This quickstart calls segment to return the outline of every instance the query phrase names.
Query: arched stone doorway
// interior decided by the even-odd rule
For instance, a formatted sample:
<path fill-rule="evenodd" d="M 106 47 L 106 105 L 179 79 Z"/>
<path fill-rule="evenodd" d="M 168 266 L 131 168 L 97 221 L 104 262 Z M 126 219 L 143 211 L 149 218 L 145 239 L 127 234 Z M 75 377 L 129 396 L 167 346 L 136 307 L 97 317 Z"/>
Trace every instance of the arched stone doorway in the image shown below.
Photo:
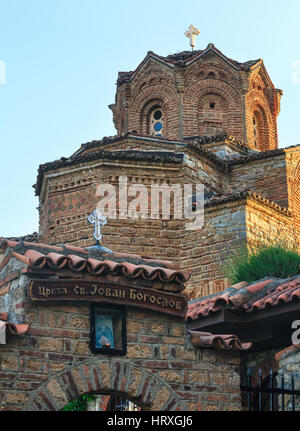
<path fill-rule="evenodd" d="M 138 368 L 127 360 L 107 360 L 100 358 L 94 358 L 94 359 L 76 366 L 66 371 L 53 375 L 44 383 L 35 390 L 23 408 L 24 411 L 59 411 L 68 403 L 78 397 L 86 393 L 102 393 L 115 395 L 116 394 L 121 395 L 146 410 L 163 410 L 167 411 L 182 410 L 187 410 L 184 402 L 177 396 L 169 385 L 162 379 L 156 375 L 151 374 L 141 367 Z"/>

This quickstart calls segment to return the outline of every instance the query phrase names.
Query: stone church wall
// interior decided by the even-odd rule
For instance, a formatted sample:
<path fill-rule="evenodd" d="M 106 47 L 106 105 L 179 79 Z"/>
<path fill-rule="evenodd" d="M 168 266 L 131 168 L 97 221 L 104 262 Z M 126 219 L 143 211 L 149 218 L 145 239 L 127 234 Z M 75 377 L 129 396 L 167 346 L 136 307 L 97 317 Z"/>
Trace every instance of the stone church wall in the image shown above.
<path fill-rule="evenodd" d="M 276 211 L 263 205 L 258 202 L 249 201 L 246 211 L 247 237 L 249 243 L 254 245 L 258 243 L 270 244 L 277 243 L 281 241 L 283 245 L 293 247 L 297 246 L 296 237 L 294 226 L 293 219 L 290 215 L 286 215 Z"/>
<path fill-rule="evenodd" d="M 85 393 L 97 392 L 107 394 L 117 394 L 134 402 L 146 410 L 240 410 L 241 401 L 239 368 L 240 358 L 237 352 L 218 352 L 212 349 L 202 350 L 194 348 L 186 334 L 186 324 L 183 320 L 156 312 L 139 310 L 131 307 L 126 307 L 127 321 L 127 356 L 108 356 L 91 353 L 89 345 L 90 335 L 90 306 L 86 303 L 70 302 L 58 304 L 31 305 L 27 301 L 28 278 L 23 276 L 21 289 L 16 279 L 14 289 L 0 296 L 0 310 L 9 312 L 9 320 L 18 323 L 30 323 L 29 333 L 22 336 L 7 335 L 7 345 L 1 345 L 0 368 L 0 411 L 39 410 L 45 411 L 60 410 L 69 402 Z M 12 308 L 8 305 L 12 302 L 17 305 Z M 21 311 L 15 314 L 16 309 Z"/>
<path fill-rule="evenodd" d="M 231 202 L 215 207 L 205 209 L 205 223 L 203 229 L 196 231 L 188 231 L 183 235 L 181 254 L 181 269 L 193 273 L 188 285 L 188 295 L 193 298 L 209 295 L 218 291 L 222 291 L 229 286 L 224 271 L 224 266 L 227 258 L 230 257 L 230 251 L 234 249 L 246 240 L 245 209 L 245 203 L 239 202 Z"/>
<path fill-rule="evenodd" d="M 284 207 L 288 207 L 288 193 L 287 170 L 287 166 L 285 154 L 282 155 L 241 164 L 234 165 L 230 174 L 229 183 L 229 187 L 236 192 L 248 189 L 260 194 L 264 197 L 275 202 Z"/>
<path fill-rule="evenodd" d="M 100 199 L 96 196 L 98 183 L 108 183 L 115 186 L 117 191 L 119 186 L 119 177 L 124 174 L 128 179 L 128 187 L 132 184 L 142 184 L 147 186 L 150 198 L 150 184 L 192 184 L 201 183 L 208 184 L 210 188 L 220 190 L 222 182 L 220 172 L 214 171 L 211 165 L 202 161 L 198 162 L 191 154 L 187 159 L 185 165 L 155 165 L 131 163 L 101 164 L 97 167 L 88 166 L 80 166 L 80 171 L 74 170 L 67 172 L 61 171 L 50 177 L 47 181 L 47 186 L 41 199 L 40 210 L 40 222 L 41 240 L 50 244 L 61 243 L 72 243 L 73 245 L 90 246 L 92 241 L 91 234 L 91 226 L 87 223 L 86 218 L 96 207 Z M 122 220 L 108 217 L 109 221 L 107 225 L 103 227 L 103 245 L 115 251 L 125 251 L 141 254 L 145 256 L 172 260 L 176 263 L 179 257 L 179 249 L 181 245 L 180 237 L 185 223 L 181 220 L 175 219 L 165 220 L 159 219 L 130 219 Z M 173 209 L 171 203 L 171 215 Z"/>

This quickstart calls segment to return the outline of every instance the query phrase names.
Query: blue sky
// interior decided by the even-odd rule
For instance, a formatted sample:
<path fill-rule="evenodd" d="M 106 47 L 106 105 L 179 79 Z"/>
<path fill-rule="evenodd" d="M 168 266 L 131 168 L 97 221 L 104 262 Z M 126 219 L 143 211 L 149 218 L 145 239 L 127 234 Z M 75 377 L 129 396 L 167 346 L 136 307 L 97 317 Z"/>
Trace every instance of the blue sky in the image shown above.
<path fill-rule="evenodd" d="M 134 70 L 149 50 L 165 55 L 189 49 L 189 42 L 183 33 L 191 23 L 201 30 L 196 49 L 203 49 L 210 41 L 226 55 L 239 61 L 263 58 L 268 71 L 275 86 L 284 90 L 279 125 L 280 146 L 284 147 L 300 143 L 300 81 L 293 79 L 293 74 L 300 77 L 292 64 L 300 68 L 299 32 L 300 0 L 253 0 L 247 3 L 236 0 L 217 0 L 210 2 L 199 0 L 182 1 L 176 0 L 117 0 L 113 2 L 98 0 L 0 0 L 0 60 L 6 65 L 6 85 L 0 84 L 0 135 L 1 157 L 0 182 L 0 236 L 17 236 L 26 234 L 38 229 L 37 199 L 32 188 L 39 164 L 71 155 L 84 142 L 116 134 L 108 105 L 114 102 L 116 80 L 118 71 Z"/>

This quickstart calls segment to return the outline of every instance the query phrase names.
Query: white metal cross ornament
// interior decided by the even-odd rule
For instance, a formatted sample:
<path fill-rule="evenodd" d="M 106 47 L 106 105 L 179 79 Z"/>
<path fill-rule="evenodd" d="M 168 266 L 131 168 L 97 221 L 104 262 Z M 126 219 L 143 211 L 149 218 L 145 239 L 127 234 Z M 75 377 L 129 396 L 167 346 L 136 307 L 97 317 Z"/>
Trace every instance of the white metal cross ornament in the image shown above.
<path fill-rule="evenodd" d="M 192 51 L 194 50 L 195 46 L 195 40 L 196 36 L 200 34 L 200 30 L 195 27 L 192 25 L 190 25 L 188 30 L 184 33 L 186 37 L 188 37 L 190 40 L 190 46 L 192 47 Z"/>
<path fill-rule="evenodd" d="M 91 215 L 87 217 L 88 222 L 92 224 L 94 224 L 94 233 L 93 235 L 97 242 L 98 245 L 99 243 L 102 238 L 101 230 L 101 226 L 105 226 L 107 224 L 107 220 L 102 214 L 99 210 L 96 209 Z"/>

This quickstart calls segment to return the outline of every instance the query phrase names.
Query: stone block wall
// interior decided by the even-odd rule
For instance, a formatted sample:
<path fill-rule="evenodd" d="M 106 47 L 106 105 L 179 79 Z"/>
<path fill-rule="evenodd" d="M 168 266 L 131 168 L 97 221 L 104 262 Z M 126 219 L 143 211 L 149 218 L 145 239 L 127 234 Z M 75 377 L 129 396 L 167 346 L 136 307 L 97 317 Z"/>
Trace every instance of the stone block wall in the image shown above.
<path fill-rule="evenodd" d="M 299 345 L 293 345 L 277 353 L 276 358 L 278 365 L 279 372 L 284 375 L 284 385 L 285 389 L 292 389 L 291 377 L 293 373 L 294 379 L 294 390 L 300 390 L 300 354 Z M 284 405 L 285 411 L 292 411 L 292 399 L 291 395 L 285 395 Z M 300 396 L 295 396 L 295 411 L 300 411 Z M 280 373 L 277 378 L 277 383 L 280 388 L 282 382 Z M 280 411 L 281 409 L 281 402 L 280 404 Z"/>
<path fill-rule="evenodd" d="M 248 243 L 254 245 L 258 243 L 270 244 L 275 243 L 282 242 L 283 245 L 291 246 L 292 247 L 297 246 L 297 235 L 294 226 L 293 218 L 290 214 L 286 214 L 276 210 L 261 203 L 250 199 L 247 206 L 246 211 L 247 239 Z"/>
<path fill-rule="evenodd" d="M 205 221 L 203 229 L 196 231 L 187 231 L 182 239 L 181 260 L 181 269 L 192 273 L 192 276 L 188 284 L 187 291 L 190 298 L 195 298 L 212 294 L 225 289 L 229 286 L 228 281 L 224 272 L 224 267 L 226 260 L 234 249 L 246 241 L 245 203 L 239 201 L 235 202 L 230 202 L 205 209 Z"/>
<path fill-rule="evenodd" d="M 110 356 L 93 354 L 89 348 L 90 332 L 90 304 L 72 302 L 57 304 L 31 305 L 21 296 L 22 305 L 22 317 L 14 315 L 8 310 L 10 319 L 30 323 L 30 329 L 27 334 L 19 337 L 8 334 L 7 345 L 0 345 L 0 411 L 40 410 L 45 411 L 61 410 L 67 403 L 85 393 L 117 394 L 132 401 L 147 410 L 193 410 L 210 411 L 240 410 L 241 405 L 239 368 L 240 360 L 239 353 L 194 349 L 186 333 L 186 325 L 184 321 L 158 313 L 127 307 L 127 356 Z M 5 305 L 9 299 L 9 292 L 1 297 L 1 311 L 6 311 Z M 27 290 L 28 284 L 23 287 L 23 292 Z"/>

